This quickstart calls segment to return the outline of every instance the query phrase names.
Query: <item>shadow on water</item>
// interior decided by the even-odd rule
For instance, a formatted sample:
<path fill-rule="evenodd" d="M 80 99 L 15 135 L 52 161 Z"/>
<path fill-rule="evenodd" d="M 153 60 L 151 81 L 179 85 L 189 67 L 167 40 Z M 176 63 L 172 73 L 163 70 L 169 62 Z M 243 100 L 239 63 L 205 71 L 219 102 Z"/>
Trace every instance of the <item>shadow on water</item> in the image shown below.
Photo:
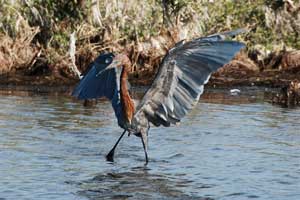
<path fill-rule="evenodd" d="M 192 181 L 185 179 L 183 174 L 181 178 L 177 177 L 174 177 L 163 174 L 151 173 L 150 169 L 146 167 L 134 167 L 130 171 L 122 172 L 111 172 L 104 174 L 97 174 L 94 178 L 78 183 L 80 190 L 78 193 L 81 197 L 82 196 L 86 197 L 91 200 L 102 199 L 158 199 L 183 200 L 187 199 L 208 200 L 214 200 L 209 197 L 200 197 L 196 195 L 191 195 L 187 194 L 180 190 L 180 188 L 184 190 L 184 188 L 189 187 Z M 207 188 L 210 186 L 203 185 L 202 188 Z"/>

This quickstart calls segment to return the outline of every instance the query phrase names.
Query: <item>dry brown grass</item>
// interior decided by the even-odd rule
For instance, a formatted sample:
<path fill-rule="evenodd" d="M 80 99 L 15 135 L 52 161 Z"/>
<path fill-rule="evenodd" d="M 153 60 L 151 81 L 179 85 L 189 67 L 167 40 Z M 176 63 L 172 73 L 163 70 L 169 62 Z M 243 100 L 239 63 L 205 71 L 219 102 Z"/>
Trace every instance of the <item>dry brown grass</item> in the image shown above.
<path fill-rule="evenodd" d="M 38 46 L 33 46 L 31 43 L 34 37 L 39 31 L 39 27 L 30 27 L 26 21 L 21 17 L 19 19 L 19 28 L 15 39 L 13 39 L 9 36 L 5 34 L 0 35 L 1 40 L 0 41 L 0 74 L 11 72 L 18 70 L 27 68 L 33 61 L 39 50 Z"/>
<path fill-rule="evenodd" d="M 246 1 L 197 1 L 181 0 L 175 2 L 185 2 L 186 6 L 174 13 L 170 13 L 172 26 L 164 24 L 163 9 L 159 0 L 127 0 L 123 1 L 113 0 L 92 0 L 86 2 L 98 2 L 92 6 L 81 7 L 84 18 L 80 18 L 70 15 L 66 18 L 54 19 L 53 12 L 45 5 L 41 5 L 35 1 L 28 1 L 29 5 L 24 5 L 21 0 L 7 2 L 8 6 L 0 6 L 0 12 L 8 10 L 4 19 L 13 19 L 9 25 L 14 34 L 7 31 L 2 31 L 1 22 L 5 20 L 0 20 L 0 74 L 19 71 L 23 72 L 37 70 L 36 68 L 45 68 L 49 76 L 62 79 L 78 79 L 78 75 L 72 69 L 74 62 L 68 51 L 70 42 L 69 35 L 75 31 L 76 39 L 75 64 L 80 72 L 84 72 L 95 57 L 104 51 L 115 52 L 126 52 L 133 63 L 131 75 L 135 77 L 153 76 L 163 56 L 175 43 L 182 39 L 189 39 L 217 32 L 243 27 L 249 27 L 250 33 L 238 38 L 239 41 L 245 41 L 252 51 L 257 49 L 260 44 L 264 50 L 258 50 L 257 59 L 254 63 L 244 55 L 232 62 L 230 70 L 238 70 L 246 72 L 258 71 L 257 64 L 261 70 L 272 68 L 277 64 L 277 60 L 273 59 L 274 63 L 266 65 L 265 61 L 271 57 L 274 51 L 279 52 L 288 45 L 298 46 L 297 34 L 300 35 L 299 22 L 300 17 L 299 13 L 300 3 L 285 4 L 282 8 L 275 10 L 266 4 L 266 0 Z M 49 22 L 49 41 L 44 45 L 36 36 L 39 32 L 43 32 L 48 26 L 42 26 L 41 22 Z M 36 10 L 39 17 L 35 22 L 40 28 L 34 26 L 27 21 L 34 18 L 32 10 Z M 289 57 L 285 63 L 296 65 L 297 59 L 293 61 Z M 41 56 L 44 63 L 35 63 Z M 42 44 L 40 48 L 39 41 Z"/>

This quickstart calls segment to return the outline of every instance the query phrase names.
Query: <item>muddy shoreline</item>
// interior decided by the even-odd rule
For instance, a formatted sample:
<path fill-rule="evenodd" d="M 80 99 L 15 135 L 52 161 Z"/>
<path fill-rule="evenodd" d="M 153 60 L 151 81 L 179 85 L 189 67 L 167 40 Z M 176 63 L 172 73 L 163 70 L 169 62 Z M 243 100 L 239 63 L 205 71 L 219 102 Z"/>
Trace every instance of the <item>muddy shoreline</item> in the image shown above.
<path fill-rule="evenodd" d="M 294 80 L 300 81 L 300 51 L 285 51 L 275 52 L 260 59 L 259 60 L 260 52 L 256 52 L 254 56 L 251 52 L 242 51 L 241 53 L 237 54 L 233 60 L 221 68 L 216 72 L 212 74 L 208 85 L 214 87 L 223 87 L 221 88 L 244 86 L 256 86 L 272 88 L 280 88 L 287 87 Z M 79 80 L 78 76 L 71 71 L 67 62 L 65 65 L 59 66 L 57 62 L 54 67 L 46 61 L 42 61 L 37 63 L 30 68 L 25 68 L 1 74 L 0 77 L 0 84 L 2 87 L 7 86 L 73 86 L 80 81 Z M 132 67 L 132 71 L 129 75 L 129 82 L 135 86 L 146 86 L 151 84 L 158 70 L 160 61 L 162 57 L 161 55 L 159 60 L 158 57 L 154 58 L 150 56 L 145 61 L 145 57 L 138 62 L 145 62 L 147 61 L 153 65 L 146 64 L 142 67 Z M 92 58 L 90 58 L 78 66 L 82 74 L 87 70 Z"/>
<path fill-rule="evenodd" d="M 232 71 L 229 72 L 225 70 L 225 73 L 221 73 L 217 72 L 212 75 L 207 85 L 211 87 L 216 87 L 225 88 L 243 86 L 255 86 L 273 88 L 279 88 L 284 87 L 289 85 L 291 81 L 300 80 L 300 70 L 295 68 L 296 69 L 280 70 L 270 70 L 255 72 L 236 71 L 232 72 Z M 64 87 L 66 86 L 71 87 L 76 85 L 79 81 L 79 79 L 61 77 L 57 77 L 50 75 L 31 76 L 20 73 L 16 73 L 12 74 L 0 75 L 0 87 L 21 86 L 33 86 Z M 129 77 L 129 81 L 132 85 L 137 86 L 149 86 L 152 82 L 155 77 L 155 72 L 148 72 L 139 74 L 133 73 Z"/>

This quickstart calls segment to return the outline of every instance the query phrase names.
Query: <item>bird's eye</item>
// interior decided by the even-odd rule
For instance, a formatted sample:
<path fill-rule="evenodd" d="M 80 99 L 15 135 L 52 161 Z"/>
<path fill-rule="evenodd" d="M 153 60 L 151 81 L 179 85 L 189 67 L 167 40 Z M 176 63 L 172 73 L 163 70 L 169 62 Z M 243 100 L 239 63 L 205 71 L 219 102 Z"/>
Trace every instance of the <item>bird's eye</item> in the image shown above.
<path fill-rule="evenodd" d="M 112 59 L 113 58 L 106 58 L 105 61 L 106 65 L 107 64 L 111 63 Z"/>

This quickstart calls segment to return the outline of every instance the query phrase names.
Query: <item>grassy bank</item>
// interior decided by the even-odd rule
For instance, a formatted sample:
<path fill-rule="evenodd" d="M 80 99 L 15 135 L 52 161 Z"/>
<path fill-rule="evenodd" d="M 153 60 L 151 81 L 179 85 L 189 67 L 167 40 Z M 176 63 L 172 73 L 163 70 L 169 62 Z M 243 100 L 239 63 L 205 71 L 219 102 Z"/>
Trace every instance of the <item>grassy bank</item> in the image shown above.
<path fill-rule="evenodd" d="M 145 77 L 152 77 L 162 57 L 168 48 L 172 47 L 176 42 L 182 39 L 189 39 L 218 32 L 244 27 L 248 28 L 249 32 L 237 38 L 247 44 L 246 57 L 242 63 L 245 67 L 235 66 L 237 73 L 244 72 L 250 69 L 258 73 L 267 70 L 280 70 L 284 64 L 282 60 L 286 52 L 294 51 L 300 48 L 300 5 L 299 1 L 264 0 L 228 1 L 199 0 L 195 1 L 189 0 L 100 0 L 76 0 L 66 1 L 58 0 L 54 1 L 46 0 L 1 0 L 0 5 L 1 18 L 0 23 L 0 72 L 2 84 L 51 84 L 74 84 L 78 79 L 77 69 L 81 72 L 85 71 L 89 63 L 101 52 L 110 51 L 117 52 L 124 51 L 128 53 L 133 64 L 131 77 L 138 83 L 148 83 Z M 300 63 L 290 62 L 295 67 Z M 236 73 L 231 71 L 228 75 Z M 255 70 L 251 65 L 256 65 Z"/>

